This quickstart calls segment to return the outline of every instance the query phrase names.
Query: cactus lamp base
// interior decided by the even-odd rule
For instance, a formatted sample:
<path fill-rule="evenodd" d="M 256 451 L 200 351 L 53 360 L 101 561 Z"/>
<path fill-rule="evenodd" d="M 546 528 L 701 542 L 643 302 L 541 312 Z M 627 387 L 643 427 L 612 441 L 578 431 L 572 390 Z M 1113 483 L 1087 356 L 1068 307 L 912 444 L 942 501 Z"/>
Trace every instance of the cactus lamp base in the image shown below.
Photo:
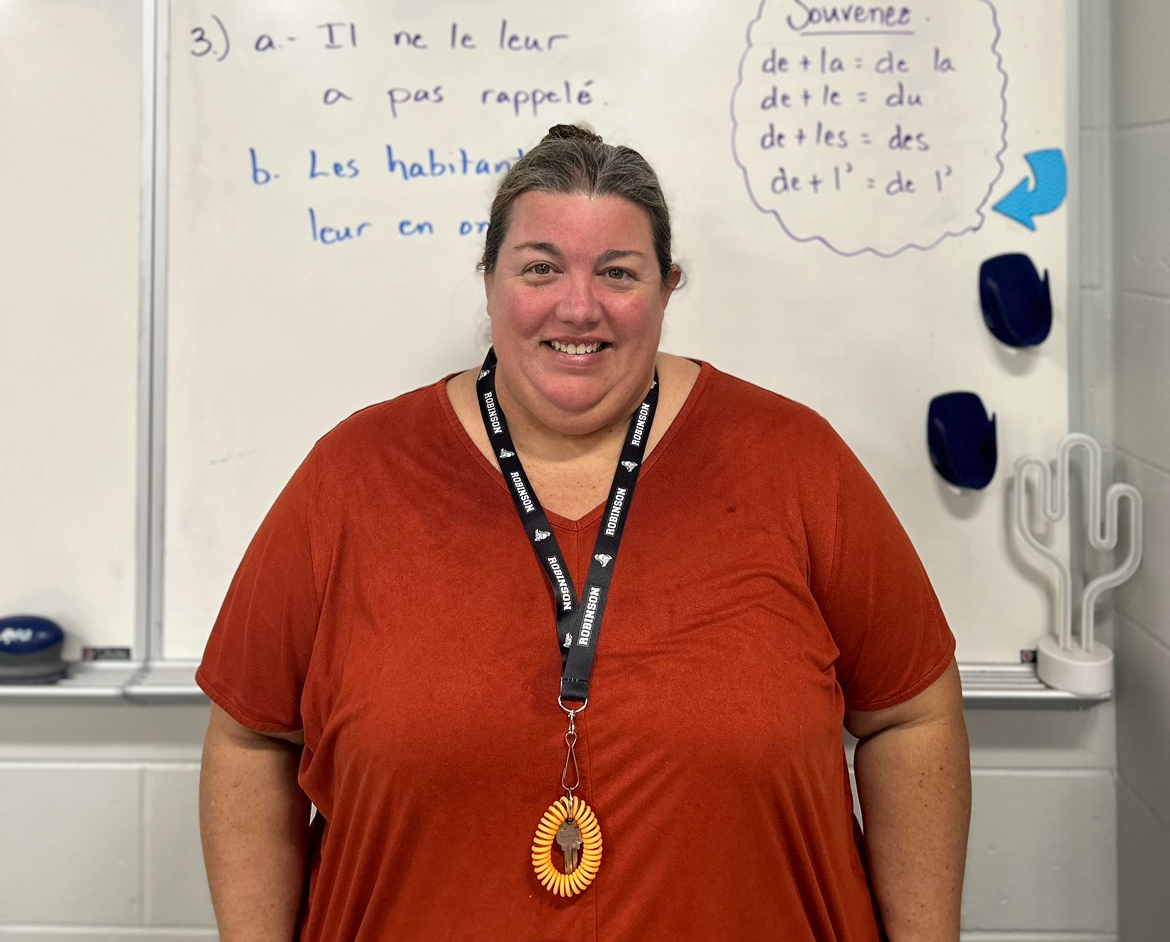
<path fill-rule="evenodd" d="M 1091 653 L 1076 649 L 1069 651 L 1062 649 L 1054 636 L 1048 635 L 1039 642 L 1037 657 L 1037 677 L 1048 686 L 1082 695 L 1099 695 L 1109 693 L 1113 690 L 1113 653 L 1109 647 L 1098 642 Z"/>

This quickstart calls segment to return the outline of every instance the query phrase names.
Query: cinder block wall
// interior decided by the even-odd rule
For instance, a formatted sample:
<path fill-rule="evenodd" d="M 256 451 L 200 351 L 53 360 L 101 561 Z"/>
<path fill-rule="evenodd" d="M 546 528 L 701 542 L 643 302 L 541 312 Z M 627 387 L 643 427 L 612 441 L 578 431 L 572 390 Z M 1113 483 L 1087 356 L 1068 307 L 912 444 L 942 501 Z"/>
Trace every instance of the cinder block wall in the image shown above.
<path fill-rule="evenodd" d="M 133 939 L 166 942 L 217 937 L 202 869 L 197 826 L 197 788 L 199 753 L 207 707 L 101 705 L 0 706 L 0 791 L 6 812 L 0 836 L 0 942 L 72 942 Z M 975 766 L 975 804 L 964 918 L 970 942 L 1103 942 L 1116 939 L 1113 709 L 1108 706 L 1077 713 L 976 711 L 968 715 Z"/>
<path fill-rule="evenodd" d="M 85 940 L 148 940 L 158 942 L 217 938 L 204 873 L 198 836 L 197 791 L 201 745 L 209 711 L 207 706 L 53 705 L 0 706 L 0 801 L 5 809 L 0 838 L 0 942 L 81 942 Z"/>
<path fill-rule="evenodd" d="M 1113 127 L 1114 351 L 1115 445 L 1122 470 L 1145 497 L 1145 557 L 1142 569 L 1117 595 L 1117 611 L 1120 894 L 1123 942 L 1164 942 L 1170 935 L 1170 94 L 1170 60 L 1165 51 L 1170 38 L 1170 4 L 1162 0 L 1118 0 L 1113 5 Z"/>

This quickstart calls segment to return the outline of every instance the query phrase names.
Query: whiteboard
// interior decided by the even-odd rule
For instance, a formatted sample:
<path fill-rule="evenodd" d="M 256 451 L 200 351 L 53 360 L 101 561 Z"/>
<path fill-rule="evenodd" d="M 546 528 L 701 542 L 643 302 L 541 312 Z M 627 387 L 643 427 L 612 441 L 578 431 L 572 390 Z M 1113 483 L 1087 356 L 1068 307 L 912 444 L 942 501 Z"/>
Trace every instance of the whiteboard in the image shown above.
<path fill-rule="evenodd" d="M 139 318 L 139 206 L 143 37 L 140 3 L 95 3 L 78 0 L 11 0 L 0 4 L 0 279 L 3 290 L 0 323 L 4 366 L 0 406 L 0 614 L 35 613 L 56 619 L 68 632 L 66 655 L 77 658 L 81 644 L 130 646 L 135 635 Z"/>
<path fill-rule="evenodd" d="M 921 553 L 967 661 L 1013 661 L 1050 623 L 1047 591 L 1007 545 L 1005 469 L 1023 452 L 1047 452 L 1068 429 L 1069 220 L 1065 209 L 1039 219 L 1034 233 L 990 209 L 1028 173 L 1025 153 L 1072 145 L 1075 127 L 1066 116 L 1066 8 L 1063 0 L 924 0 L 876 12 L 787 0 L 537 2 L 305 2 L 294 5 L 227 0 L 176 0 L 171 9 L 171 115 L 164 626 L 167 657 L 198 657 L 232 573 L 269 504 L 316 439 L 349 413 L 480 362 L 488 327 L 477 264 L 491 196 L 502 171 L 554 123 L 586 121 L 607 139 L 639 149 L 658 171 L 675 219 L 675 254 L 688 277 L 667 311 L 664 349 L 696 358 L 805 403 L 824 414 L 859 455 L 890 500 Z M 999 472 L 984 492 L 955 494 L 933 473 L 925 450 L 925 415 L 933 395 L 963 388 L 977 391 L 999 419 Z M 976 274 L 985 257 L 1022 250 L 1052 274 L 1056 324 L 1043 347 L 1015 354 L 999 346 L 982 324 Z"/>

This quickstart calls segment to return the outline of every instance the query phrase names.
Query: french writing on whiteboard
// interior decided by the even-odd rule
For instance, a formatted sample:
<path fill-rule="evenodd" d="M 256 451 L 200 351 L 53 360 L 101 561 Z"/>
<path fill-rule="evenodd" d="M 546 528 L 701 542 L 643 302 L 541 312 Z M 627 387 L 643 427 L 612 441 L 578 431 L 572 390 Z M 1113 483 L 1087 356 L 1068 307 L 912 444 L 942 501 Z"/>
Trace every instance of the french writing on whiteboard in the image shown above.
<path fill-rule="evenodd" d="M 446 16 L 399 26 L 384 14 L 370 22 L 292 17 L 283 25 L 253 10 L 244 15 L 203 7 L 185 27 L 188 58 L 209 76 L 223 77 L 231 84 L 263 82 L 268 90 L 276 85 L 274 68 L 323 79 L 295 108 L 316 109 L 350 123 L 344 134 L 313 137 L 309 125 L 299 134 L 272 133 L 275 126 L 287 127 L 292 115 L 279 117 L 273 127 L 256 125 L 239 145 L 238 174 L 253 189 L 303 201 L 288 222 L 310 243 L 325 248 L 381 238 L 482 237 L 487 228 L 482 188 L 458 190 L 468 201 L 458 210 L 450 199 L 437 201 L 438 219 L 415 201 L 406 207 L 387 202 L 387 197 L 441 190 L 499 178 L 519 160 L 533 135 L 530 125 L 573 121 L 609 104 L 601 96 L 601 83 L 573 59 L 573 34 L 546 14 L 529 23 L 515 16 L 477 14 L 474 21 Z M 452 141 L 449 128 L 471 118 L 469 131 Z"/>
<path fill-rule="evenodd" d="M 799 241 L 819 241 L 838 254 L 891 256 L 910 248 L 924 249 L 981 228 L 993 187 L 1003 172 L 1002 155 L 1006 147 L 1006 76 L 998 50 L 1000 34 L 995 7 L 990 0 L 919 0 L 901 5 L 844 4 L 833 6 L 798 0 L 763 0 L 750 26 L 732 103 L 734 153 L 755 206 L 774 216 L 786 234 Z"/>
<path fill-rule="evenodd" d="M 588 107 L 597 104 L 594 79 L 558 78 L 520 86 L 492 87 L 485 85 L 461 88 L 455 96 L 441 84 L 425 86 L 390 86 L 381 90 L 392 118 L 457 99 L 520 116 L 538 116 L 560 106 Z M 528 32 L 503 18 L 474 34 L 452 21 L 448 32 L 445 27 L 423 32 L 406 29 L 373 36 L 373 44 L 381 48 L 424 52 L 430 50 L 468 54 L 494 51 L 506 54 L 534 55 L 563 52 L 572 37 L 568 33 L 551 31 Z M 211 12 L 206 22 L 189 28 L 190 56 L 222 63 L 231 55 L 259 54 L 264 57 L 285 54 L 300 47 L 322 50 L 355 52 L 360 48 L 357 22 L 335 21 L 309 25 L 296 36 L 282 32 L 250 32 L 245 36 L 244 53 L 239 52 L 224 18 Z M 320 101 L 328 107 L 355 100 L 356 90 L 330 86 L 322 91 Z"/>

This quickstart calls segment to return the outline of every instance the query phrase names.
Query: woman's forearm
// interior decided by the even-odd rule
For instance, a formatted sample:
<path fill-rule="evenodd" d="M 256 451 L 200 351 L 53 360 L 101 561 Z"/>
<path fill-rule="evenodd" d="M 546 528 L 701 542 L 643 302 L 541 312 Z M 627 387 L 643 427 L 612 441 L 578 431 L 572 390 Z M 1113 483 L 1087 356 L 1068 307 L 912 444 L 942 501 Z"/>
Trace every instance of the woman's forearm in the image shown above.
<path fill-rule="evenodd" d="M 288 942 L 293 938 L 304 882 L 310 803 L 296 782 L 301 747 L 294 743 L 258 734 L 242 727 L 215 706 L 204 746 L 200 786 L 200 820 L 204 856 L 221 942 Z"/>
<path fill-rule="evenodd" d="M 935 709 L 883 728 L 858 742 L 854 763 L 872 884 L 890 942 L 956 942 L 959 938 L 961 896 L 970 812 L 970 774 L 968 741 L 963 720 L 957 674 L 952 664 L 953 677 L 942 681 L 949 694 Z"/>

